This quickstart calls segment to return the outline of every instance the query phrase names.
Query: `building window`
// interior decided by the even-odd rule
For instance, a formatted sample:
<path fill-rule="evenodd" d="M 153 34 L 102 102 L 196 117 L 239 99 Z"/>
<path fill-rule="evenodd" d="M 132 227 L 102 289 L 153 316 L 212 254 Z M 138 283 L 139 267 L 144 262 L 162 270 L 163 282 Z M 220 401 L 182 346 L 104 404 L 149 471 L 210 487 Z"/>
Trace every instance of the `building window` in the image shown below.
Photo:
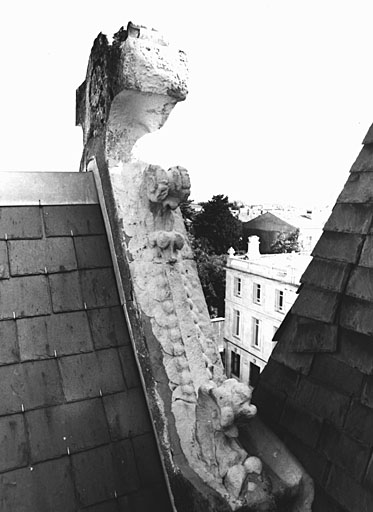
<path fill-rule="evenodd" d="M 239 378 L 240 376 L 240 355 L 234 352 L 231 352 L 231 374 Z"/>
<path fill-rule="evenodd" d="M 252 345 L 257 348 L 260 348 L 260 329 L 261 321 L 258 319 L 257 318 L 253 318 L 253 338 Z"/>
<path fill-rule="evenodd" d="M 260 367 L 255 364 L 251 362 L 250 361 L 250 366 L 249 383 L 253 388 L 258 384 L 260 375 Z"/>
<path fill-rule="evenodd" d="M 275 297 L 275 310 L 278 312 L 283 312 L 284 310 L 284 292 L 281 290 L 276 290 Z"/>
<path fill-rule="evenodd" d="M 238 277 L 234 277 L 234 295 L 238 297 L 241 297 L 242 283 L 241 278 Z"/>
<path fill-rule="evenodd" d="M 220 355 L 223 366 L 225 368 L 226 363 L 225 359 L 225 355 L 226 353 L 225 348 L 224 350 L 220 352 Z"/>
<path fill-rule="evenodd" d="M 254 303 L 259 304 L 261 304 L 261 285 L 257 283 L 254 283 L 253 294 L 253 299 Z"/>
<path fill-rule="evenodd" d="M 240 335 L 240 311 L 236 310 L 234 310 L 233 313 L 233 332 L 234 336 L 239 337 Z"/>

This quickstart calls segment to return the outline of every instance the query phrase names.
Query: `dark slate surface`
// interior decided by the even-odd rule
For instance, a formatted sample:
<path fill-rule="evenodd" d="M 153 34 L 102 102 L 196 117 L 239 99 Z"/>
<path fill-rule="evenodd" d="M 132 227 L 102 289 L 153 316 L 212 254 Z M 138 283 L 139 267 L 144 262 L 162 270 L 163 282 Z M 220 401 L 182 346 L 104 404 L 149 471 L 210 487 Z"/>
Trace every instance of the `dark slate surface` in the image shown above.
<path fill-rule="evenodd" d="M 0 377 L 1 381 L 0 406 L 0 510 L 6 512 L 120 512 L 171 511 L 155 440 L 123 312 L 119 300 L 107 241 L 98 205 L 72 206 L 0 208 Z"/>
<path fill-rule="evenodd" d="M 276 334 L 277 345 L 254 393 L 254 399 L 264 420 L 274 429 L 298 458 L 316 482 L 316 494 L 313 512 L 371 512 L 373 508 L 373 248 L 373 196 L 372 192 L 373 172 L 373 132 L 371 127 L 365 140 L 365 145 L 352 167 L 350 176 L 325 227 L 324 232 L 313 252 L 313 260 L 303 276 L 299 296 Z"/>
<path fill-rule="evenodd" d="M 323 235 L 321 236 L 314 249 L 312 255 L 327 259 L 329 260 L 350 263 L 356 263 L 357 259 L 359 258 L 362 245 L 365 239 L 364 236 L 344 233 L 339 233 L 324 231 Z"/>

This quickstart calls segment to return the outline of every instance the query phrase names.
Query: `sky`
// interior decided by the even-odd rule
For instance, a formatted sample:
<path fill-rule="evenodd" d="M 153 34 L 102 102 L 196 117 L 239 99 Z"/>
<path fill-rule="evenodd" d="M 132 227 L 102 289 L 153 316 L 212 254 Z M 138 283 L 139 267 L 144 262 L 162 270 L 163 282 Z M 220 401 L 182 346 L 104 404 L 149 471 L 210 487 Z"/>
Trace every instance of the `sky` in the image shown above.
<path fill-rule="evenodd" d="M 166 124 L 159 132 L 144 137 L 139 147 L 148 161 L 166 166 L 181 165 L 189 169 L 192 185 L 191 198 L 197 201 L 209 200 L 215 194 L 227 194 L 230 200 L 241 200 L 247 203 L 288 203 L 304 206 L 334 203 L 348 176 L 348 172 L 361 147 L 361 143 L 373 119 L 373 67 L 372 63 L 373 33 L 373 3 L 366 0 L 234 0 L 228 1 L 128 0 L 85 0 L 45 1 L 19 0 L 2 4 L 0 13 L 1 105 L 0 143 L 1 147 L 0 171 L 78 171 L 82 149 L 81 127 L 75 127 L 75 90 L 84 80 L 92 42 L 100 31 L 110 36 L 129 21 L 158 29 L 169 40 L 187 53 L 190 73 L 189 95 L 186 100 L 176 106 Z"/>

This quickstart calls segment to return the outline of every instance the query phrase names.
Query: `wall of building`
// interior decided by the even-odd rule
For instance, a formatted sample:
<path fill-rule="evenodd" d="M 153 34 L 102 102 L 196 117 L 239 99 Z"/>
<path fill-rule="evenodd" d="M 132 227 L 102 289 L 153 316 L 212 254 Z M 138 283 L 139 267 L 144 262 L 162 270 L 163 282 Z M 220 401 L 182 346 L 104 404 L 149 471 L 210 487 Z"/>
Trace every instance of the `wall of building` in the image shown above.
<path fill-rule="evenodd" d="M 216 343 L 220 352 L 224 351 L 224 332 L 225 318 L 223 317 L 219 317 L 211 319 L 211 324 L 213 336 Z"/>
<path fill-rule="evenodd" d="M 232 352 L 240 356 L 240 369 L 239 376 L 240 380 L 246 383 L 250 383 L 250 363 L 263 370 L 271 354 L 275 344 L 272 340 L 274 334 L 281 323 L 286 313 L 290 308 L 295 300 L 298 286 L 287 282 L 246 272 L 236 269 L 228 268 L 226 279 L 226 300 L 225 345 L 226 369 L 228 376 L 237 376 L 231 373 L 232 363 Z M 254 318 L 260 321 L 258 347 L 254 342 L 255 333 Z M 279 292 L 283 293 L 282 311 L 276 310 L 276 296 Z M 260 285 L 260 303 L 255 302 L 256 285 Z M 241 279 L 241 286 L 240 293 L 237 292 L 237 279 Z M 239 333 L 237 333 L 237 311 L 240 318 Z M 243 267 L 248 265 L 248 261 L 242 261 Z M 263 273 L 269 273 L 267 268 L 263 268 Z"/>

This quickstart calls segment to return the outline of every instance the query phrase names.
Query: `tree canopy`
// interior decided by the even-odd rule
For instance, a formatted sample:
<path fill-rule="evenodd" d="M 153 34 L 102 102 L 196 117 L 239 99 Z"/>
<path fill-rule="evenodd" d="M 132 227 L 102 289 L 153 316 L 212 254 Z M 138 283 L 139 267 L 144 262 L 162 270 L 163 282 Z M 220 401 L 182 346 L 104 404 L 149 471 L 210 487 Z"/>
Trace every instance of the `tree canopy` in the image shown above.
<path fill-rule="evenodd" d="M 206 300 L 209 312 L 211 317 L 224 316 L 225 311 L 225 267 L 227 259 L 226 253 L 231 246 L 238 248 L 239 243 L 242 232 L 241 222 L 233 216 L 230 210 L 230 204 L 226 195 L 215 195 L 210 201 L 202 203 L 202 212 L 196 213 L 191 206 L 192 200 L 184 201 L 180 206 L 193 250 L 199 276 Z"/>
<path fill-rule="evenodd" d="M 210 201 L 202 203 L 202 210 L 195 218 L 193 224 L 194 236 L 199 239 L 207 252 L 219 255 L 226 254 L 230 247 L 238 247 L 242 233 L 242 223 L 232 215 L 229 205 L 228 197 L 223 195 L 214 195 Z"/>
<path fill-rule="evenodd" d="M 300 252 L 300 246 L 298 238 L 299 238 L 299 229 L 298 229 L 287 235 L 280 233 L 277 239 L 271 246 L 271 253 L 281 253 Z"/>
<path fill-rule="evenodd" d="M 227 259 L 226 255 L 208 254 L 204 249 L 198 239 L 191 237 L 191 242 L 193 249 L 199 277 L 205 297 L 209 312 L 211 317 L 224 317 L 225 313 L 225 284 L 226 280 L 225 273 L 225 267 Z"/>

